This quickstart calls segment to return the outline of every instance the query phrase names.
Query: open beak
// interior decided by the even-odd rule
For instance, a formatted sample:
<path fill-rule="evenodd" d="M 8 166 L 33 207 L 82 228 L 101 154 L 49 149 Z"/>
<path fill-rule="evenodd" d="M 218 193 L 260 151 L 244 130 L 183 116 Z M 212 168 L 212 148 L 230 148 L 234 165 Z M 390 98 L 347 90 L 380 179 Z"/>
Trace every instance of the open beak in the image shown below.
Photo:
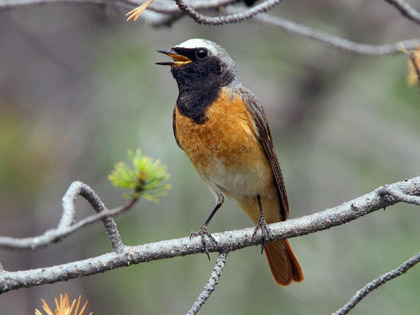
<path fill-rule="evenodd" d="M 192 62 L 193 61 L 189 58 L 185 56 L 181 55 L 177 53 L 173 50 L 158 50 L 157 52 L 165 54 L 173 58 L 173 61 L 167 62 L 158 62 L 155 64 L 160 65 L 166 65 L 176 67 L 187 64 Z"/>

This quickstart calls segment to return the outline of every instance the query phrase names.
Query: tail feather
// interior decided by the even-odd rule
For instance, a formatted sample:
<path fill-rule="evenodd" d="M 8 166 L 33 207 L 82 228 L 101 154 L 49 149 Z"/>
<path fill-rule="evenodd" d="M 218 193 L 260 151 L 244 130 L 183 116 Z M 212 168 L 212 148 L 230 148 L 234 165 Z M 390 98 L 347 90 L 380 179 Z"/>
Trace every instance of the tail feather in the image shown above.
<path fill-rule="evenodd" d="M 277 284 L 284 286 L 289 285 L 292 281 L 301 282 L 304 278 L 303 271 L 297 258 L 288 240 L 281 240 L 279 241 L 272 242 L 265 244 L 264 250 L 272 273 L 273 277 Z"/>

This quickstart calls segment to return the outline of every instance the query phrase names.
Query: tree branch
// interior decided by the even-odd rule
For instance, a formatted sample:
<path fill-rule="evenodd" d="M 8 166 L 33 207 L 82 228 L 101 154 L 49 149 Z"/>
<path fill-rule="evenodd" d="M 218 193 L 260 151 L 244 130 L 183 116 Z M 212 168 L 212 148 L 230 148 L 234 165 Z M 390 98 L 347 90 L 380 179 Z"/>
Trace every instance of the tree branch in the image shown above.
<path fill-rule="evenodd" d="M 233 23 L 237 23 L 251 18 L 259 13 L 268 11 L 276 5 L 280 3 L 283 0 L 268 0 L 264 1 L 257 5 L 251 8 L 244 11 L 242 8 L 241 12 L 236 12 L 229 15 L 225 16 L 212 17 L 203 15 L 197 12 L 193 7 L 189 5 L 183 0 L 174 0 L 177 4 L 180 10 L 191 17 L 195 22 L 202 24 L 215 25 L 219 25 Z"/>
<path fill-rule="evenodd" d="M 336 49 L 358 55 L 378 56 L 389 55 L 400 53 L 404 50 L 410 50 L 420 46 L 420 39 L 414 39 L 399 41 L 394 43 L 382 45 L 374 45 L 358 43 L 336 36 L 319 31 L 310 27 L 299 24 L 286 19 L 261 13 L 269 10 L 273 7 L 281 2 L 281 0 L 266 0 L 255 6 L 246 9 L 242 6 L 236 5 L 237 1 L 233 0 L 211 0 L 207 1 L 203 0 L 176 0 L 167 2 L 159 1 L 154 1 L 142 15 L 153 26 L 169 25 L 178 19 L 183 13 L 189 16 L 199 23 L 211 25 L 217 25 L 242 22 L 247 19 L 251 19 L 260 23 L 281 28 L 291 33 L 301 35 L 328 45 Z M 84 3 L 130 7 L 131 8 L 137 5 L 143 1 L 121 0 L 112 1 L 106 0 L 11 0 L 0 2 L 0 9 L 26 5 L 46 3 Z M 394 6 L 407 18 L 417 23 L 420 23 L 420 13 L 403 0 L 384 0 Z M 226 6 L 225 11 L 228 15 L 211 17 L 201 14 L 196 10 L 211 9 L 216 9 Z"/>
<path fill-rule="evenodd" d="M 59 241 L 83 227 L 89 224 L 102 220 L 113 250 L 118 251 L 123 245 L 121 238 L 117 229 L 116 224 L 112 217 L 120 214 L 129 209 L 136 203 L 138 199 L 132 199 L 125 205 L 112 210 L 108 210 L 93 190 L 87 185 L 78 181 L 74 181 L 70 186 L 62 199 L 63 213 L 57 228 L 49 230 L 39 236 L 24 238 L 17 238 L 0 236 L 0 248 L 18 250 L 34 250 L 38 248 L 48 246 L 48 245 Z M 88 201 L 97 214 L 88 217 L 74 224 L 75 210 L 75 204 L 78 194 Z"/>
<path fill-rule="evenodd" d="M 95 274 L 121 267 L 156 260 L 195 254 L 203 251 L 200 237 L 193 238 L 185 237 L 177 239 L 157 242 L 136 246 L 122 246 L 118 251 L 83 260 L 55 266 L 22 271 L 10 272 L 4 270 L 0 272 L 0 293 L 25 287 L 30 287 L 48 283 L 53 283 Z M 420 176 L 411 179 L 380 187 L 372 192 L 336 207 L 319 212 L 314 214 L 268 225 L 272 233 L 271 240 L 277 240 L 300 236 L 331 228 L 357 219 L 367 214 L 393 205 L 399 202 L 405 202 L 420 205 Z M 206 248 L 211 252 L 220 252 L 237 250 L 242 248 L 259 244 L 262 236 L 260 231 L 253 236 L 254 227 L 239 230 L 213 234 L 218 244 L 208 243 Z"/>
<path fill-rule="evenodd" d="M 216 261 L 215 267 L 214 267 L 209 279 L 203 290 L 197 298 L 191 308 L 185 315 L 194 315 L 198 313 L 198 312 L 213 292 L 221 276 L 227 259 L 228 251 L 224 251 L 219 254 Z"/>
<path fill-rule="evenodd" d="M 406 261 L 397 268 L 389 272 L 388 272 L 367 284 L 360 290 L 356 293 L 350 301 L 336 312 L 332 315 L 343 315 L 347 314 L 363 299 L 371 292 L 383 284 L 395 278 L 400 276 L 405 273 L 410 269 L 420 262 L 420 253 L 419 253 Z"/>
<path fill-rule="evenodd" d="M 391 44 L 379 45 L 362 44 L 316 30 L 310 27 L 299 24 L 286 19 L 266 14 L 257 14 L 269 10 L 276 5 L 282 0 L 267 0 L 252 8 L 245 10 L 236 6 L 229 6 L 224 11 L 230 15 L 214 17 L 206 16 L 199 13 L 191 6 L 187 4 L 182 0 L 175 0 L 181 10 L 197 22 L 203 24 L 214 25 L 218 25 L 230 23 L 237 23 L 252 18 L 252 20 L 265 24 L 278 27 L 295 34 L 301 35 L 328 45 L 332 47 L 352 54 L 373 56 L 390 55 L 400 53 L 404 50 L 409 50 L 420 46 L 420 39 L 405 40 L 397 42 Z M 407 12 L 410 12 L 410 16 L 415 16 L 416 11 L 403 1 L 399 0 L 388 0 L 394 2 L 405 8 Z"/>
<path fill-rule="evenodd" d="M 289 32 L 303 36 L 320 42 L 342 51 L 352 53 L 352 54 L 374 56 L 389 55 L 401 53 L 405 50 L 413 49 L 420 46 L 420 39 L 404 40 L 390 44 L 380 45 L 373 45 L 354 42 L 340 37 L 325 33 L 303 25 L 279 17 L 271 16 L 267 14 L 261 14 L 252 18 L 254 20 L 266 24 L 284 29 Z M 237 9 L 230 8 L 228 12 L 235 12 Z"/>
<path fill-rule="evenodd" d="M 387 2 L 395 7 L 403 16 L 412 21 L 418 24 L 420 24 L 420 12 L 411 7 L 410 4 L 403 0 L 385 0 L 385 2 Z"/>

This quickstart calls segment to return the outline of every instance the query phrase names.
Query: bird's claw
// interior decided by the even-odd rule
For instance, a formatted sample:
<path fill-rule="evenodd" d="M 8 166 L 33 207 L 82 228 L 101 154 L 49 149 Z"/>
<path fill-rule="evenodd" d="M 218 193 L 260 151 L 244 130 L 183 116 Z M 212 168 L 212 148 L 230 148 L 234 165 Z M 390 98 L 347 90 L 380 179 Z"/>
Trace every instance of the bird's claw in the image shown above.
<path fill-rule="evenodd" d="M 207 246 L 206 239 L 206 235 L 214 244 L 218 245 L 217 241 L 209 231 L 208 233 L 208 230 L 206 226 L 204 225 L 200 227 L 199 231 L 190 233 L 190 239 L 193 237 L 200 236 L 202 244 L 203 250 L 206 254 L 209 260 L 210 260 L 210 257 L 209 252 Z"/>
<path fill-rule="evenodd" d="M 267 223 L 264 216 L 260 216 L 260 218 L 254 230 L 252 237 L 253 240 L 255 236 L 259 229 L 260 230 L 261 229 L 262 236 L 261 241 L 262 239 L 261 248 L 261 253 L 262 255 L 265 245 L 265 243 L 270 241 L 271 239 L 271 231 L 267 225 Z"/>

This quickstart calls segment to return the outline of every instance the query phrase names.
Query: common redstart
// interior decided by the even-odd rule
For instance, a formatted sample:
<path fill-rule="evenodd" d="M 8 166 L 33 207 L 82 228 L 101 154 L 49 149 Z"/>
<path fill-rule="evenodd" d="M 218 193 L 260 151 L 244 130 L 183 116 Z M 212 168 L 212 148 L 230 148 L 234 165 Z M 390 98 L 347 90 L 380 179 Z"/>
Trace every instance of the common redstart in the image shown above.
<path fill-rule="evenodd" d="M 173 61 L 156 63 L 170 66 L 172 74 L 178 84 L 179 93 L 173 114 L 173 128 L 176 142 L 188 157 L 199 174 L 216 198 L 216 206 L 200 230 L 207 234 L 207 226 L 214 215 L 223 203 L 225 196 L 233 198 L 257 227 L 266 230 L 265 224 L 286 220 L 289 214 L 289 205 L 282 174 L 273 143 L 268 121 L 259 100 L 241 83 L 233 60 L 222 47 L 213 42 L 202 39 L 190 39 L 168 50 L 157 51 L 172 57 Z M 293 281 L 301 282 L 304 278 L 302 268 L 287 239 L 265 243 L 263 247 L 273 276 L 278 285 L 287 286 Z"/>

